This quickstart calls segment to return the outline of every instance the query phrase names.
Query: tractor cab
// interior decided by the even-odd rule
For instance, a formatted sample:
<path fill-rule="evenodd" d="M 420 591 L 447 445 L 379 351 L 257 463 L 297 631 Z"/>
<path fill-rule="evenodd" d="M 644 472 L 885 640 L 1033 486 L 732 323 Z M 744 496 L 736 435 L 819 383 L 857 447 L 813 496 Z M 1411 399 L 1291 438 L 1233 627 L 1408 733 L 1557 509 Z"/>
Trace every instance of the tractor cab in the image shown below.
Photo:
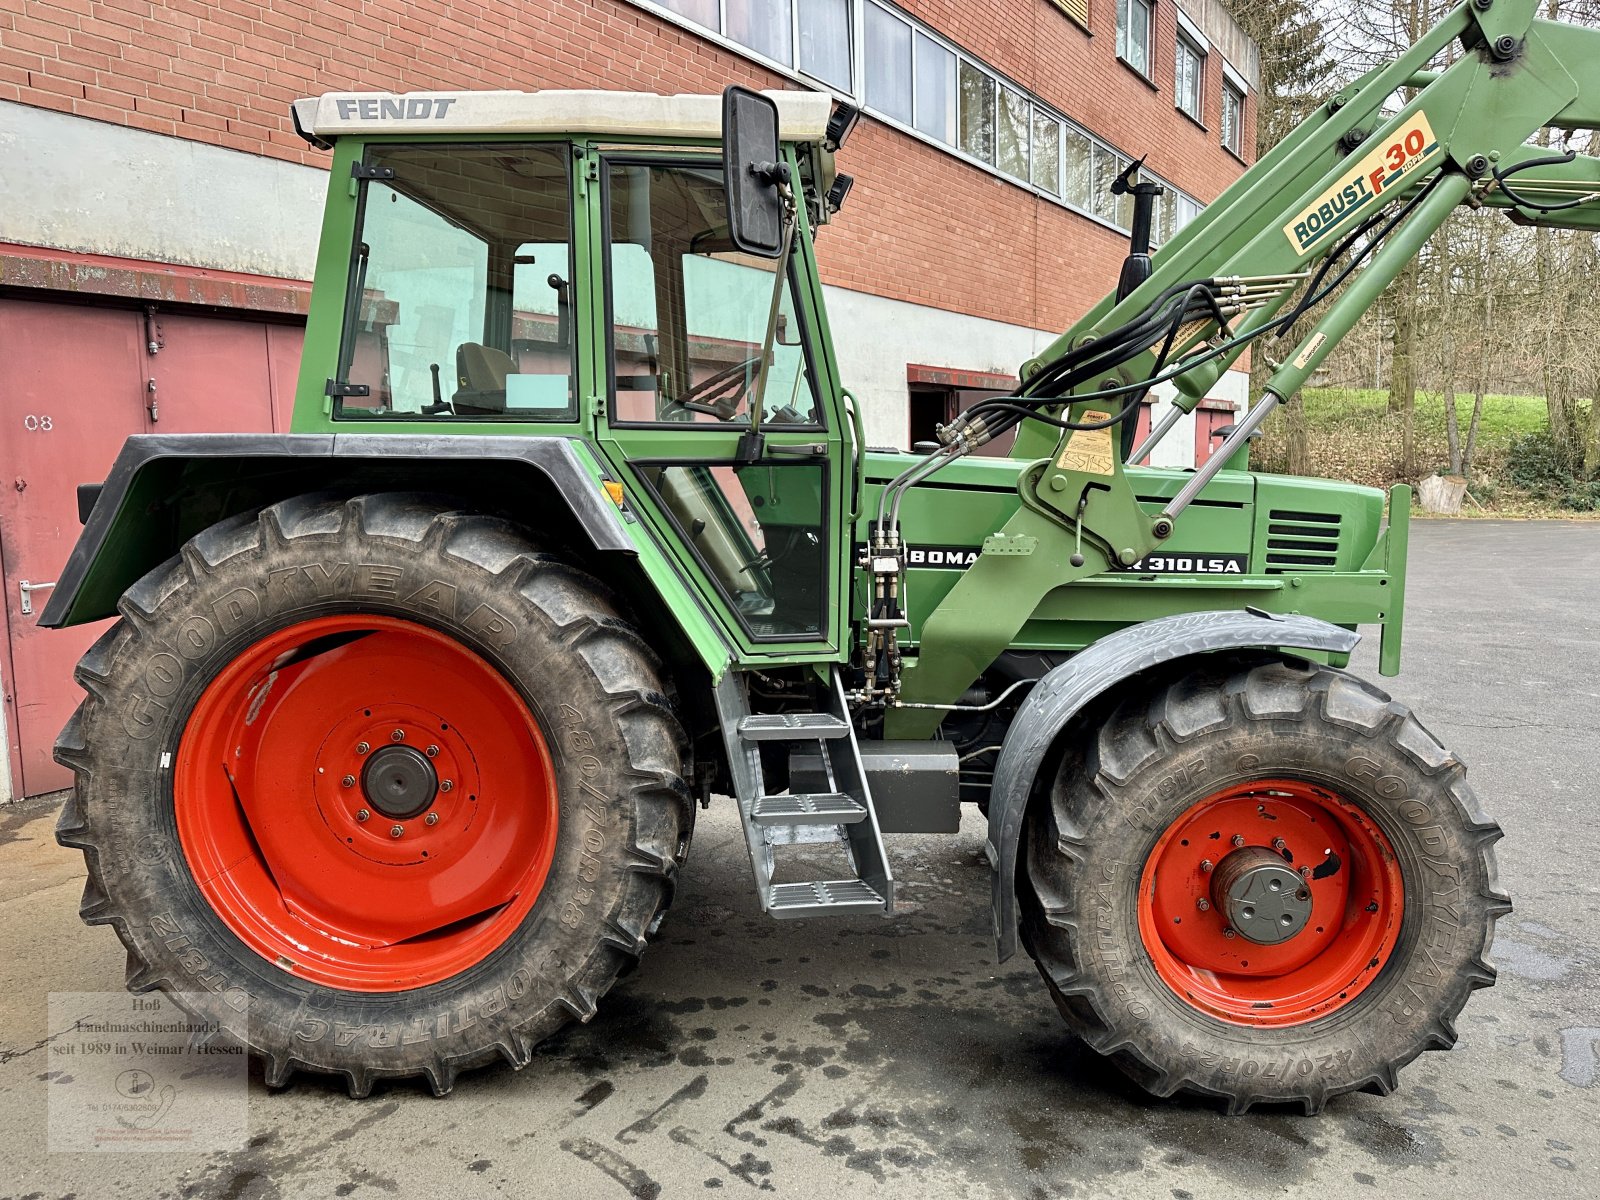
<path fill-rule="evenodd" d="M 657 530 L 741 654 L 759 658 L 796 649 L 833 655 L 842 644 L 846 495 L 856 473 L 837 468 L 848 420 L 821 309 L 811 233 L 834 213 L 850 181 L 834 171 L 833 154 L 854 116 L 822 94 L 731 90 L 728 97 L 549 91 L 388 96 L 333 94 L 294 105 L 301 135 L 333 151 L 330 193 L 294 424 L 296 432 L 468 432 L 578 438 L 623 491 L 628 512 Z"/>

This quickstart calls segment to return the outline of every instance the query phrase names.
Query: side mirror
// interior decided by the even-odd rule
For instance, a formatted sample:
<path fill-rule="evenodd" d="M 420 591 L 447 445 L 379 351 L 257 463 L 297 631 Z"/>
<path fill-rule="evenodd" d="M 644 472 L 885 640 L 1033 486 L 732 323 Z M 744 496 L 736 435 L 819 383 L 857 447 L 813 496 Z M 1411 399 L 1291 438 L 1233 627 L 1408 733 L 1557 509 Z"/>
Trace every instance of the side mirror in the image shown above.
<path fill-rule="evenodd" d="M 740 86 L 728 86 L 723 93 L 723 130 L 725 185 L 730 240 L 738 251 L 762 258 L 779 258 L 783 248 L 784 204 L 777 185 L 787 180 L 787 169 L 780 158 L 778 109 L 770 98 Z"/>

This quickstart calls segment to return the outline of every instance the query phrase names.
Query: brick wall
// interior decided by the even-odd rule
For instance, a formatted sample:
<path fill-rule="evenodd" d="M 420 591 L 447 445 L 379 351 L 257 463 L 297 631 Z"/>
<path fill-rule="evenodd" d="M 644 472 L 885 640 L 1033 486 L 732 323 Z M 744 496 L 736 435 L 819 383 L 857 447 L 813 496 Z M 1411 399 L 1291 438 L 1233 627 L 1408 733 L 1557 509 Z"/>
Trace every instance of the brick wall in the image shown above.
<path fill-rule="evenodd" d="M 327 90 L 372 89 L 598 87 L 665 92 L 711 90 L 733 81 L 761 87 L 793 85 L 730 51 L 618 0 L 366 0 L 163 0 L 0 0 L 0 98 L 291 161 L 321 165 L 327 160 L 293 135 L 288 102 Z M 841 155 L 840 166 L 858 179 L 848 206 L 818 247 L 826 280 L 845 287 L 1027 326 L 1061 329 L 1114 284 L 1122 237 L 868 117 Z M 1213 61 L 1206 72 L 1205 131 L 1173 108 L 1171 81 L 1176 18 L 1172 0 L 1158 0 L 1154 87 L 1115 59 L 1115 0 L 1090 0 L 1092 36 L 1045 0 L 903 0 L 908 10 L 1129 153 L 1149 153 L 1152 167 L 1203 200 L 1215 195 L 1240 168 L 1216 143 L 1222 73 Z"/>

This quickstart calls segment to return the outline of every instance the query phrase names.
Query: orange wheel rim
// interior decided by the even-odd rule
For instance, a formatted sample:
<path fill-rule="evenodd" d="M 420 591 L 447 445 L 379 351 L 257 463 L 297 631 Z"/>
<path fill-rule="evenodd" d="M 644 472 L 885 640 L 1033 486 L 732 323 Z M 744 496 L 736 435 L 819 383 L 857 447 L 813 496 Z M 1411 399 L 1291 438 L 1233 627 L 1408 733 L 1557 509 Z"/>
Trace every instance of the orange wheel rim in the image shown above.
<path fill-rule="evenodd" d="M 480 962 L 506 941 L 536 903 L 553 859 L 558 821 L 557 786 L 549 749 L 530 707 L 497 669 L 451 636 L 397 618 L 352 614 L 303 621 L 260 639 L 224 668 L 198 698 L 179 744 L 172 778 L 177 831 L 186 861 L 206 901 L 244 945 L 293 975 L 333 987 L 366 992 L 402 991 L 447 979 Z"/>
<path fill-rule="evenodd" d="M 1347 1006 L 1379 976 L 1392 954 L 1403 916 L 1404 890 L 1400 867 L 1388 838 L 1360 808 L 1328 788 L 1302 780 L 1275 779 L 1236 785 L 1205 797 L 1174 820 L 1153 847 L 1142 873 L 1138 905 L 1139 934 L 1156 971 L 1173 992 L 1195 1008 L 1228 1022 L 1256 1026 L 1290 1026 L 1304 1023 Z"/>

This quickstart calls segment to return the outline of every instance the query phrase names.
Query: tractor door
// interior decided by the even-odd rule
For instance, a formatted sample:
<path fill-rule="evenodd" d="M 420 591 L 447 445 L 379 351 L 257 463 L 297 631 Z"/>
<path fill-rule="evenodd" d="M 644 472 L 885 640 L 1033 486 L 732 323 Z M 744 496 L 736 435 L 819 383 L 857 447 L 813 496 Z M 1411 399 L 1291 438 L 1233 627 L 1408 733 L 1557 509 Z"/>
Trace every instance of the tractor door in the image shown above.
<path fill-rule="evenodd" d="M 608 154 L 600 158 L 605 290 L 600 344 L 606 348 L 609 403 L 602 417 L 602 441 L 623 476 L 629 501 L 664 541 L 746 660 L 835 657 L 840 646 L 846 544 L 846 490 L 855 484 L 842 450 L 839 389 L 826 343 L 806 230 L 798 230 L 787 262 L 739 254 L 728 240 L 722 162 L 709 156 Z M 758 423 L 752 438 L 752 412 L 775 285 L 782 290 Z"/>

